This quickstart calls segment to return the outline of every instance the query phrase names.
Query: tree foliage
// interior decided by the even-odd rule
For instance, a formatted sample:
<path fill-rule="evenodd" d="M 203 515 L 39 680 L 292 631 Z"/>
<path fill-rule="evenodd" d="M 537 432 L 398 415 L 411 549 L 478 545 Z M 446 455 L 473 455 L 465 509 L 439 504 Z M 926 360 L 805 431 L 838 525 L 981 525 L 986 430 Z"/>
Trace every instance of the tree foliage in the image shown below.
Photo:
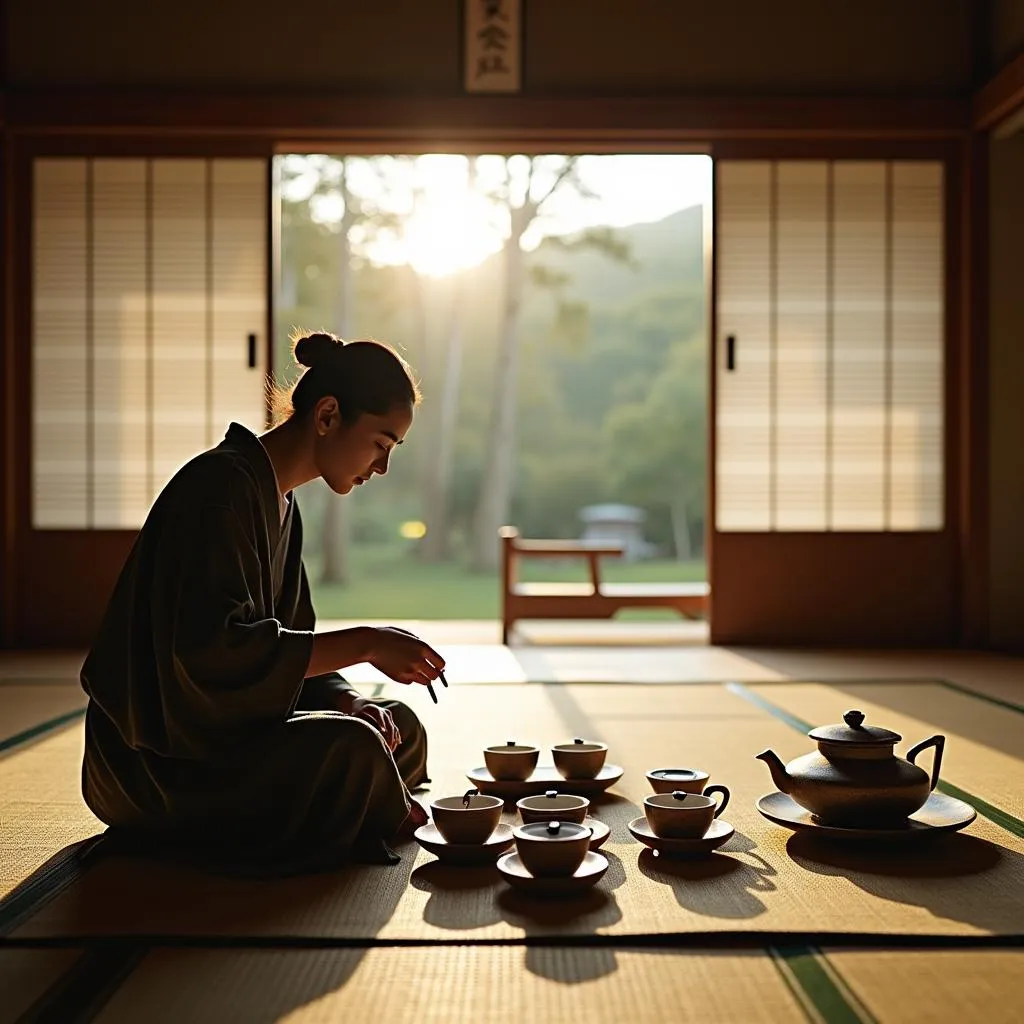
<path fill-rule="evenodd" d="M 647 535 L 667 555 L 677 554 L 681 508 L 691 552 L 701 554 L 705 508 L 707 351 L 701 210 L 693 207 L 656 222 L 611 230 L 593 229 L 573 238 L 549 238 L 525 256 L 517 370 L 516 437 L 509 519 L 528 535 L 569 537 L 580 535 L 579 509 L 585 505 L 609 500 L 642 506 L 648 514 Z M 474 514 L 489 458 L 488 431 L 494 400 L 494 375 L 502 317 L 502 258 L 500 253 L 454 278 L 418 278 L 410 268 L 374 265 L 356 244 L 353 253 L 354 307 L 351 336 L 375 336 L 392 342 L 423 375 L 425 404 L 436 400 L 440 387 L 436 353 L 445 351 L 456 286 L 461 288 L 462 359 L 449 507 L 452 558 L 468 561 Z M 277 305 L 277 370 L 286 371 L 289 328 L 331 326 L 339 250 L 332 225 L 316 219 L 314 201 L 302 197 L 283 201 L 281 211 L 281 287 Z M 423 409 L 406 442 L 387 476 L 349 498 L 354 541 L 396 539 L 401 522 L 424 517 L 424 471 L 433 464 L 431 431 Z M 301 494 L 308 546 L 317 538 L 318 497 Z"/>

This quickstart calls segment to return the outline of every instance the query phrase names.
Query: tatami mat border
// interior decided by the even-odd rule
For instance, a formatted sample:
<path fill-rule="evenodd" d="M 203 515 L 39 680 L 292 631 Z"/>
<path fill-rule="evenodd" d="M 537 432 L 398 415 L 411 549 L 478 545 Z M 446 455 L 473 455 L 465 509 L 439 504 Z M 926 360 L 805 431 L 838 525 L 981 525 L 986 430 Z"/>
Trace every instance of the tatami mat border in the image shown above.
<path fill-rule="evenodd" d="M 4 739 L 0 739 L 0 754 L 42 736 L 61 727 L 68 725 L 84 717 L 86 709 L 83 707 L 54 717 Z"/>
<path fill-rule="evenodd" d="M 792 932 L 782 935 L 777 931 L 697 931 L 685 933 L 638 933 L 623 935 L 587 934 L 485 939 L 460 938 L 456 940 L 432 939 L 280 935 L 177 935 L 144 933 L 98 937 L 94 934 L 65 934 L 58 936 L 0 937 L 0 947 L 35 949 L 70 948 L 129 942 L 156 948 L 239 949 L 350 949 L 469 946 L 563 947 L 570 948 L 657 948 L 685 950 L 762 949 L 778 945 L 781 937 L 789 944 L 810 948 L 839 945 L 844 948 L 899 949 L 1024 949 L 1024 935 L 980 935 L 972 936 L 922 935 L 834 932 Z"/>
<path fill-rule="evenodd" d="M 0 945 L 7 943 L 6 936 L 35 914 L 39 908 L 51 900 L 80 877 L 93 857 L 101 855 L 103 835 L 101 834 L 64 848 L 54 855 L 0 901 Z"/>
<path fill-rule="evenodd" d="M 814 946 L 770 946 L 767 951 L 783 980 L 810 1020 L 831 1024 L 875 1024 L 876 1019 L 853 993 L 824 953 Z"/>

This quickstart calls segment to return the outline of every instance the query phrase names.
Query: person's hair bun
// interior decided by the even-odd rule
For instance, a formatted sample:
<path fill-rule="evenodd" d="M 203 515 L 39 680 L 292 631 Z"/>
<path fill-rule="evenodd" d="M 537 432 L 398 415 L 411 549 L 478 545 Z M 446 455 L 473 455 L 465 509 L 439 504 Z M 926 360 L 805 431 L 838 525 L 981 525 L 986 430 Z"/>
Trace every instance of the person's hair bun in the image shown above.
<path fill-rule="evenodd" d="M 295 340 L 293 351 L 296 362 L 310 368 L 317 366 L 332 356 L 344 346 L 343 340 L 331 334 L 324 332 L 316 332 L 301 337 Z"/>

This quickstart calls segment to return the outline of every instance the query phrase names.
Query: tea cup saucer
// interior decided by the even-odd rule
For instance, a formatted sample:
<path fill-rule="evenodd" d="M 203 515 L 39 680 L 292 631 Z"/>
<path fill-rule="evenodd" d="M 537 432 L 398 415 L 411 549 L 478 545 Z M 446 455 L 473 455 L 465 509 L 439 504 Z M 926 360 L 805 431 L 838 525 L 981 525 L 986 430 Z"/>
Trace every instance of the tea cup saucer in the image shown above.
<path fill-rule="evenodd" d="M 609 861 L 601 854 L 589 850 L 580 866 L 572 876 L 534 876 L 529 872 L 516 852 L 506 854 L 497 860 L 497 869 L 511 886 L 525 891 L 555 895 L 578 893 L 592 887 L 603 877 L 609 866 Z"/>
<path fill-rule="evenodd" d="M 734 835 L 735 829 L 731 824 L 722 819 L 715 819 L 705 835 L 698 838 L 666 838 L 655 834 L 645 816 L 641 816 L 629 822 L 628 828 L 633 837 L 646 846 L 657 851 L 661 855 L 674 857 L 707 855 L 726 842 Z"/>
<path fill-rule="evenodd" d="M 581 824 L 590 828 L 592 833 L 589 848 L 591 850 L 597 850 L 606 842 L 610 835 L 610 828 L 606 823 L 588 815 Z"/>
<path fill-rule="evenodd" d="M 441 834 L 432 822 L 415 829 L 414 837 L 420 846 L 437 857 L 443 863 L 458 865 L 476 865 L 493 863 L 515 843 L 511 824 L 500 823 L 488 839 L 482 844 L 450 844 Z"/>

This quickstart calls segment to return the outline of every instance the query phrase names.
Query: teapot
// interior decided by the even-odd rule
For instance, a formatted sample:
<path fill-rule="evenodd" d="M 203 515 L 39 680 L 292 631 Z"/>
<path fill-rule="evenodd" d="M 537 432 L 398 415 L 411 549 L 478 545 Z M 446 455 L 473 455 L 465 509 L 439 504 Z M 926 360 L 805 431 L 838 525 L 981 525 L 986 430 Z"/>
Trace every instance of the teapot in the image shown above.
<path fill-rule="evenodd" d="M 844 714 L 842 723 L 815 728 L 807 734 L 817 742 L 818 752 L 805 754 L 786 764 L 769 748 L 756 756 L 767 763 L 776 787 L 826 824 L 853 827 L 885 827 L 904 820 L 923 806 L 938 782 L 945 737 L 937 734 L 908 749 L 906 759 L 895 756 L 893 747 L 902 737 L 897 733 L 875 726 L 865 726 L 863 712 L 852 710 Z M 935 747 L 931 777 L 914 760 L 929 747 Z"/>

